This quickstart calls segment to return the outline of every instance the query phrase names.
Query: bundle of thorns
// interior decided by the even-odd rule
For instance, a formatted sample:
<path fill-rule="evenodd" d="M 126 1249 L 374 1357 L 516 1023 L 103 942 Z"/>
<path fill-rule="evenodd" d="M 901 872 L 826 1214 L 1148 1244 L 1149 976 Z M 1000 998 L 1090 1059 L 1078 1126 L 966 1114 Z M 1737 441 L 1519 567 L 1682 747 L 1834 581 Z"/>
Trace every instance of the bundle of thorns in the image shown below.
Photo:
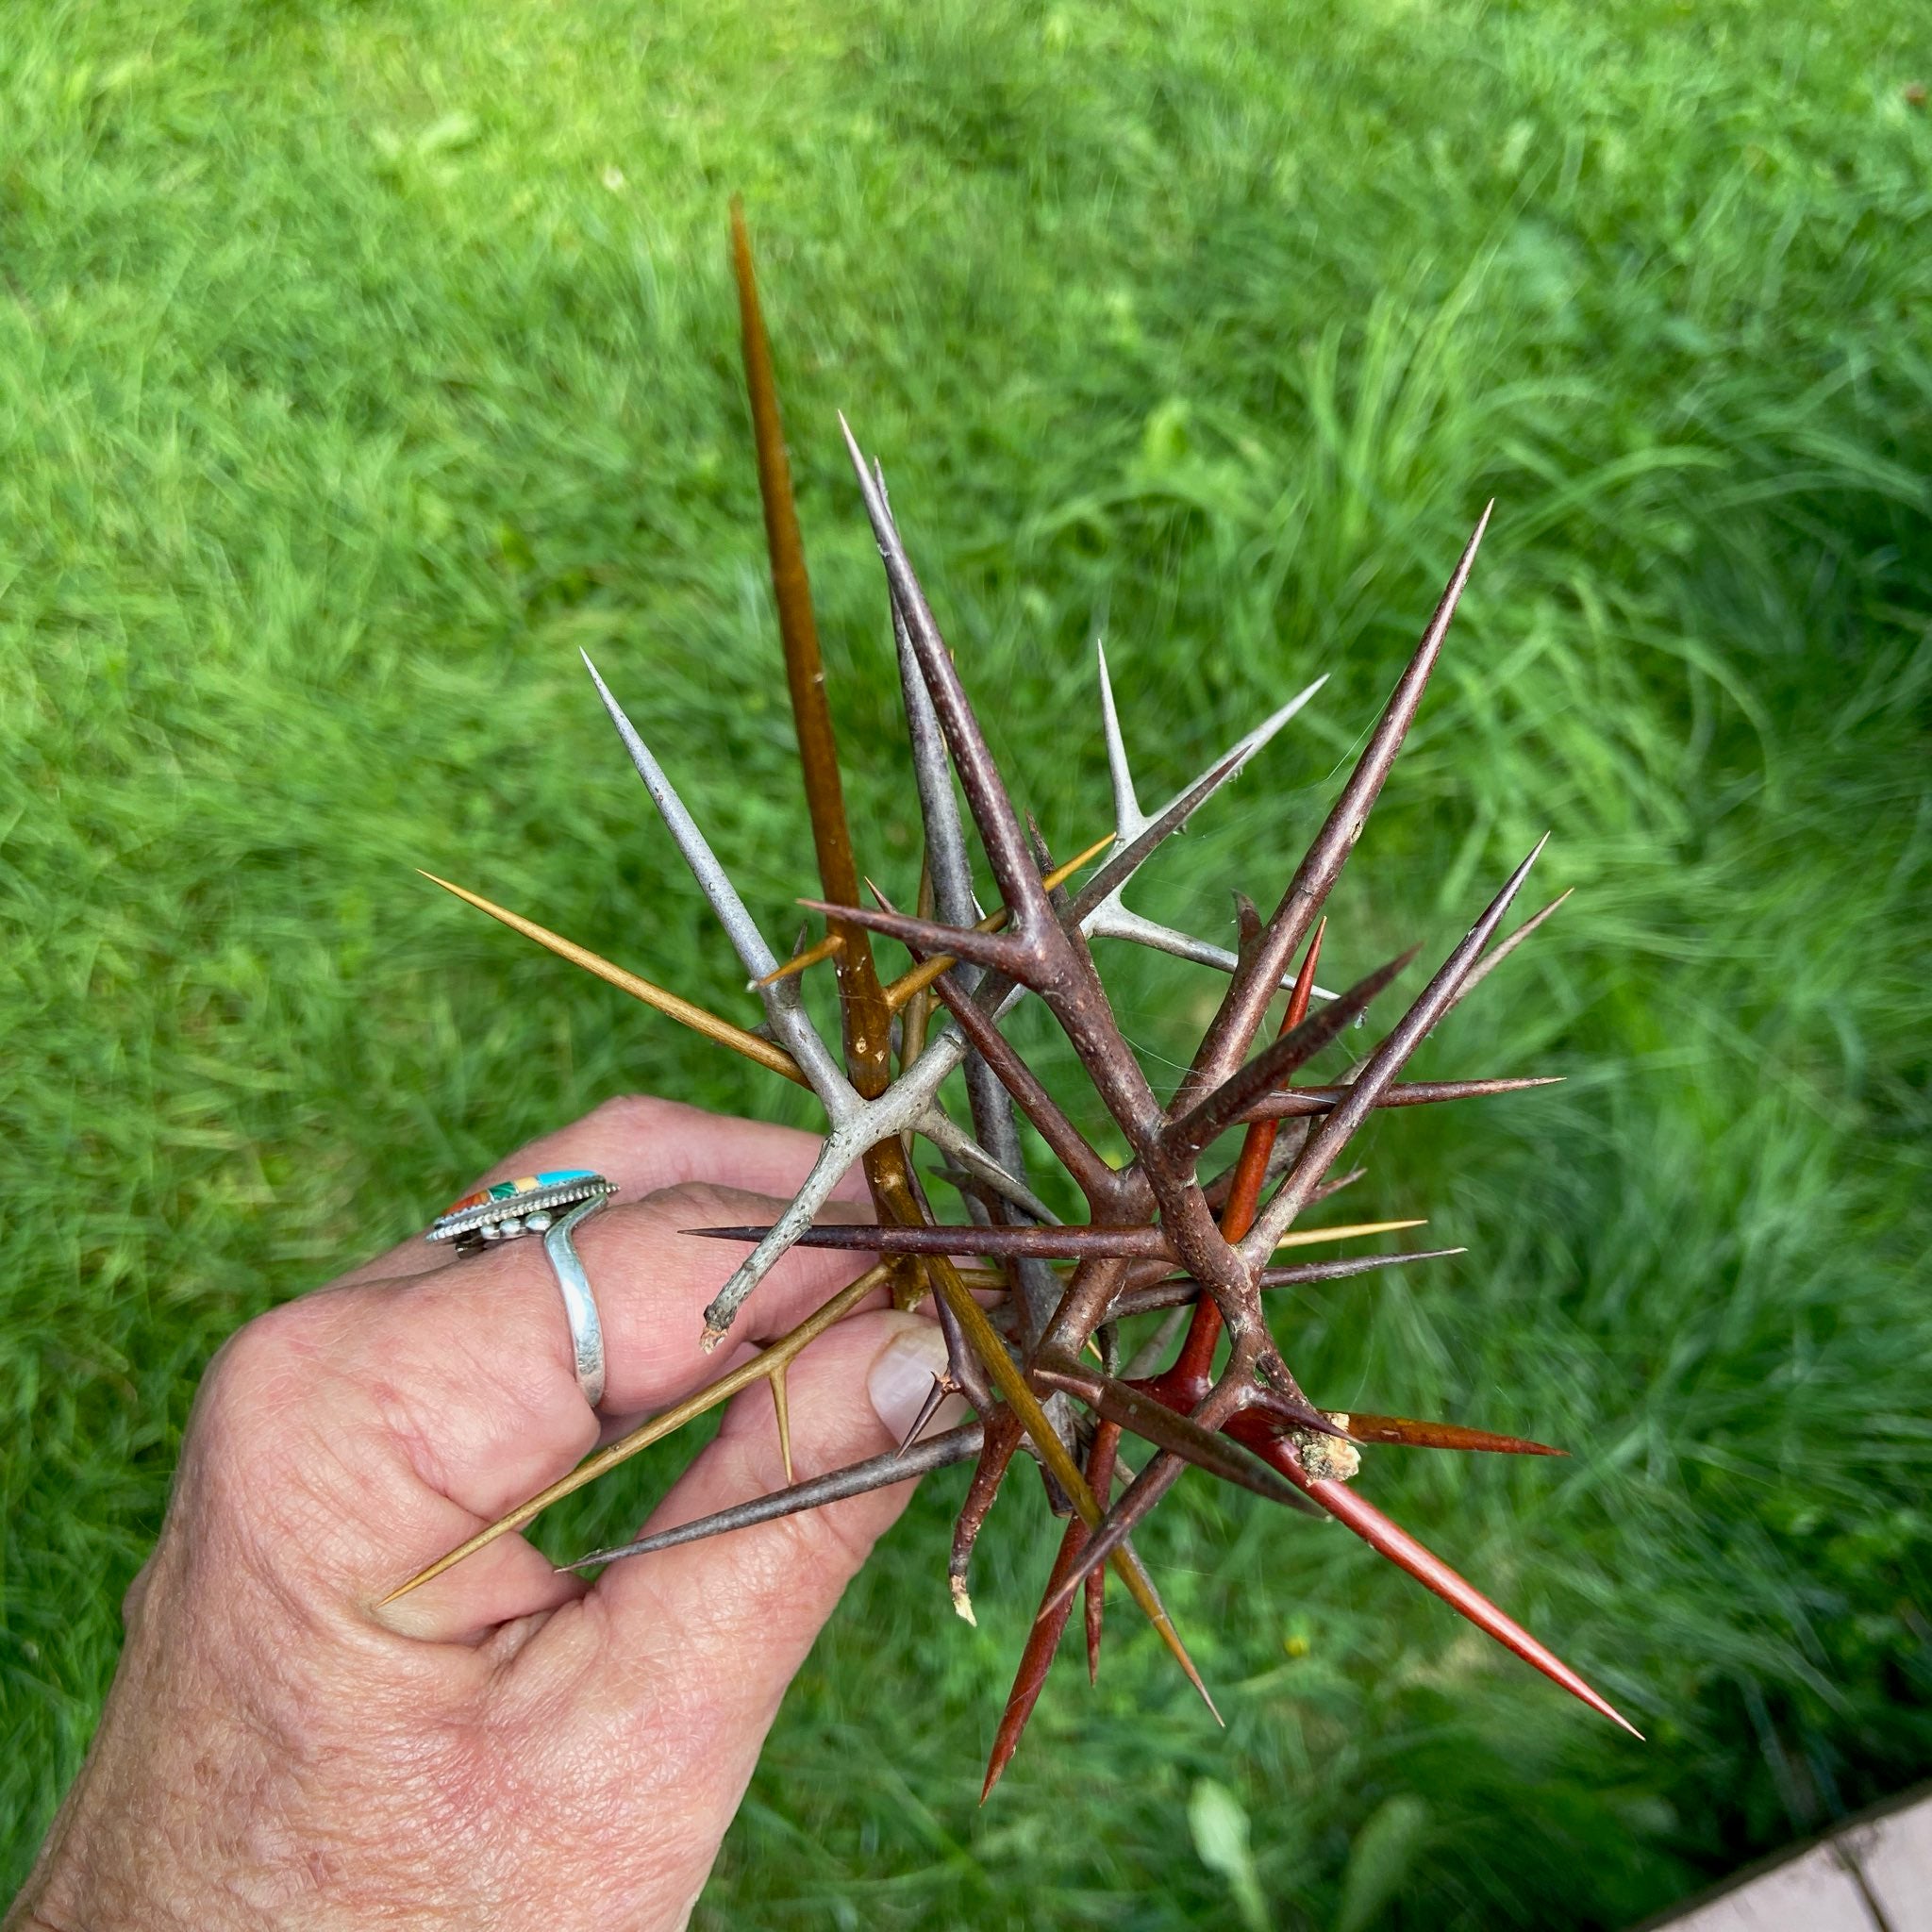
<path fill-rule="evenodd" d="M 1628 1730 L 1607 1702 L 1515 1622 L 1350 1487 L 1364 1442 L 1550 1456 L 1542 1444 L 1448 1424 L 1322 1410 L 1302 1390 L 1267 1324 L 1268 1291 L 1459 1253 L 1457 1249 L 1277 1265 L 1277 1252 L 1420 1225 L 1413 1221 L 1299 1228 L 1298 1217 L 1357 1176 L 1333 1170 L 1371 1109 L 1457 1101 L 1542 1084 L 1525 1079 L 1402 1082 L 1403 1068 L 1431 1029 L 1562 902 L 1496 937 L 1541 847 L 1526 856 L 1396 1024 L 1339 1083 L 1295 1087 L 1294 1073 L 1346 1032 L 1413 955 L 1403 955 L 1338 995 L 1315 986 L 1324 907 L 1416 714 L 1484 530 L 1479 523 L 1351 775 L 1269 917 L 1240 898 L 1240 948 L 1232 954 L 1135 914 L 1121 898 L 1134 873 L 1315 693 L 1310 684 L 1158 814 L 1140 808 L 1102 657 L 1099 692 L 1114 795 L 1114 834 L 1061 866 L 1013 803 L 900 538 L 883 483 L 840 419 L 885 570 L 926 850 L 917 913 L 862 905 L 748 238 L 734 206 L 733 237 L 744 353 L 776 604 L 824 897 L 824 941 L 779 962 L 656 758 L 594 669 L 590 673 L 640 776 L 763 1000 L 764 1024 L 744 1030 L 470 892 L 458 896 L 681 1022 L 815 1092 L 830 1128 L 812 1174 L 774 1226 L 695 1230 L 752 1247 L 706 1311 L 705 1346 L 716 1346 L 753 1287 L 794 1244 L 864 1251 L 883 1257 L 800 1326 L 695 1396 L 611 1445 L 402 1587 L 409 1590 L 758 1378 L 770 1383 L 791 1476 L 786 1368 L 805 1345 L 886 1283 L 902 1307 L 931 1297 L 949 1349 L 949 1370 L 900 1449 L 569 1565 L 630 1557 L 824 1505 L 958 1461 L 974 1464 L 950 1557 L 954 1603 L 971 1620 L 966 1573 L 975 1541 L 1018 1452 L 1035 1458 L 1065 1530 L 994 1745 L 986 1790 L 1011 1758 L 1075 1602 L 1082 1599 L 1089 1670 L 1097 1670 L 1108 1568 L 1205 1698 L 1208 1694 L 1130 1538 L 1190 1464 L 1292 1509 L 1334 1517 L 1524 1660 Z M 1152 946 L 1227 974 L 1226 991 L 1177 1090 L 1162 1102 L 1116 1023 L 1091 948 L 1095 938 Z M 1132 1153 L 1119 1167 L 1099 1153 L 1001 1031 L 1002 1018 L 1028 993 L 1045 1004 Z M 1016 1116 L 1024 1116 L 1087 1201 L 1087 1223 L 1062 1225 L 1030 1188 Z M 837 977 L 843 1053 L 832 1052 L 805 1010 L 800 975 L 827 959 Z M 908 1151 L 915 1135 L 936 1143 L 969 1219 L 938 1222 Z M 864 1166 L 877 1225 L 814 1224 L 836 1183 L 855 1159 Z M 962 793 L 1003 904 L 982 917 L 958 801 Z M 1130 1362 L 1120 1360 L 1119 1323 L 1161 1308 L 1168 1321 Z M 978 1419 L 927 1439 L 922 1431 L 943 1394 L 964 1394 Z M 884 984 L 874 958 L 874 934 L 907 947 L 915 967 Z M 962 1070 L 972 1131 L 942 1111 L 941 1088 Z M 1201 1178 L 1203 1159 L 1239 1130 L 1239 1153 L 1215 1180 Z M 1281 989 L 1287 1008 L 1276 1038 L 1250 1052 Z M 1129 1479 L 1124 1435 L 1153 1452 Z"/>

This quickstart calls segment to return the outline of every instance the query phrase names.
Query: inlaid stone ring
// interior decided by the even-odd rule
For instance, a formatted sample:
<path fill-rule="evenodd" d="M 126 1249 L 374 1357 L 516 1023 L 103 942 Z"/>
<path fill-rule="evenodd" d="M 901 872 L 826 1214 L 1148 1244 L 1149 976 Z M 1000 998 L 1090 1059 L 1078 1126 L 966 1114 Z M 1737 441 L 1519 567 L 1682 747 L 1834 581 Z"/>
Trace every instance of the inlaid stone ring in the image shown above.
<path fill-rule="evenodd" d="M 606 1377 L 604 1346 L 598 1307 L 572 1237 L 576 1227 L 602 1208 L 617 1188 L 607 1177 L 588 1170 L 567 1168 L 496 1183 L 458 1199 L 435 1221 L 424 1238 L 433 1242 L 453 1242 L 458 1255 L 472 1255 L 508 1241 L 539 1233 L 560 1292 L 572 1339 L 576 1378 L 586 1401 L 594 1410 L 602 1401 Z"/>

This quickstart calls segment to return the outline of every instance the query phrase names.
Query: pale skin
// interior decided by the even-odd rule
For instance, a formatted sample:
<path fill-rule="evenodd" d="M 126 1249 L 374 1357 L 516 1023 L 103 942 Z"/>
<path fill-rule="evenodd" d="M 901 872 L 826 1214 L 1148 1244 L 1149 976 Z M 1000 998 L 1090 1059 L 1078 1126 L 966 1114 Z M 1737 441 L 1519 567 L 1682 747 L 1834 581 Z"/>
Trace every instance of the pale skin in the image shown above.
<path fill-rule="evenodd" d="M 700 1353 L 701 1311 L 737 1258 L 728 1247 L 678 1235 L 692 1225 L 768 1221 L 807 1173 L 818 1144 L 810 1136 L 648 1099 L 625 1099 L 504 1159 L 485 1178 L 575 1166 L 603 1172 L 622 1191 L 576 1238 L 604 1318 L 608 1380 L 602 1430 L 577 1390 L 556 1284 L 534 1239 L 463 1259 L 415 1240 L 248 1324 L 214 1358 L 197 1397 L 159 1543 L 126 1596 L 126 1644 L 92 1753 L 5 1927 L 99 1932 L 124 1927 L 677 1927 L 688 1920 L 790 1681 L 849 1580 L 909 1498 L 909 1482 L 781 1521 L 612 1566 L 591 1585 L 559 1574 L 522 1537 L 506 1537 L 415 1593 L 378 1607 L 399 1581 L 575 1463 L 604 1437 L 696 1389 L 818 1307 L 867 1258 L 795 1251 L 757 1290 L 736 1323 L 739 1352 Z M 814 1342 L 790 1371 L 791 1434 L 799 1478 L 883 1451 L 910 1423 L 945 1353 L 934 1326 L 878 1300 Z M 783 1485 L 771 1396 L 760 1383 L 732 1400 L 723 1425 L 650 1521 L 669 1526 Z M 863 1219 L 863 1189 L 847 1177 L 843 1212 Z"/>

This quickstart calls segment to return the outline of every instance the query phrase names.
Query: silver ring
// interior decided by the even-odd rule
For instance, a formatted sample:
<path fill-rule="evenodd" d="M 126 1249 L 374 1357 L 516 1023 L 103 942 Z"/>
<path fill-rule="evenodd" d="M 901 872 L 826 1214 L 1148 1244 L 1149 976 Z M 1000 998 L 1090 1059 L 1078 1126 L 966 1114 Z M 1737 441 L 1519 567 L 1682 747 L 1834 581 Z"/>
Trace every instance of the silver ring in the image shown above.
<path fill-rule="evenodd" d="M 606 1363 L 601 1321 L 597 1305 L 572 1237 L 575 1227 L 605 1206 L 608 1194 L 581 1201 L 543 1234 L 543 1246 L 561 1294 L 572 1339 L 575 1374 L 586 1403 L 594 1410 L 601 1405 L 606 1382 Z"/>
<path fill-rule="evenodd" d="M 597 1305 L 573 1239 L 575 1228 L 605 1206 L 616 1188 L 608 1179 L 589 1170 L 559 1170 L 498 1183 L 458 1200 L 433 1223 L 424 1238 L 433 1242 L 453 1242 L 458 1255 L 477 1254 L 503 1241 L 539 1233 L 560 1293 L 572 1341 L 575 1370 L 580 1391 L 592 1410 L 601 1404 L 607 1378 L 602 1326 Z"/>

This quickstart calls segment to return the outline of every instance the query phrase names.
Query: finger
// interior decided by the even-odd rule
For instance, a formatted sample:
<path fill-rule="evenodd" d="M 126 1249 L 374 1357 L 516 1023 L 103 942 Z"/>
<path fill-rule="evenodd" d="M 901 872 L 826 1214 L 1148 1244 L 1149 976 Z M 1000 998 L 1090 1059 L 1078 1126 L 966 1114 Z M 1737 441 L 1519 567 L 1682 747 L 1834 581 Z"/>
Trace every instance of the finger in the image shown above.
<path fill-rule="evenodd" d="M 546 1702 L 575 1695 L 579 1724 L 617 1745 L 612 1757 L 631 1767 L 649 1761 L 651 1781 L 675 1789 L 688 1818 L 708 1807 L 720 1828 L 735 1807 L 783 1692 L 853 1574 L 910 1497 L 910 1480 L 830 1506 L 609 1567 L 587 1599 L 559 1612 L 518 1657 L 516 1695 Z M 804 1353 L 790 1372 L 794 1467 L 801 1479 L 876 1455 L 899 1441 L 946 1358 L 942 1336 L 925 1318 L 883 1310 L 842 1322 Z M 681 1524 L 786 1482 L 769 1393 L 757 1387 L 734 1399 L 722 1429 L 652 1516 L 651 1529 Z M 961 1406 L 954 1399 L 928 1426 L 949 1427 Z"/>
<path fill-rule="evenodd" d="M 447 1572 L 384 1609 L 382 1622 L 399 1634 L 430 1641 L 478 1644 L 505 1624 L 541 1614 L 581 1598 L 588 1587 L 580 1578 L 558 1573 L 545 1556 L 522 1536 L 507 1536 L 482 1549 L 458 1569 Z"/>
<path fill-rule="evenodd" d="M 204 1427 L 211 1467 L 228 1471 L 242 1509 L 292 1507 L 301 1530 L 277 1541 L 271 1560 L 321 1593 L 371 1609 L 409 1575 L 572 1468 L 595 1441 L 599 1425 L 577 1386 L 562 1302 L 541 1241 L 520 1241 L 406 1283 L 378 1283 L 285 1304 L 235 1337 L 208 1378 Z M 622 1408 L 656 1409 L 726 1370 L 727 1361 L 700 1352 L 701 1312 L 730 1267 L 730 1252 L 679 1232 L 725 1212 L 767 1214 L 775 1205 L 764 1197 L 688 1184 L 595 1216 L 578 1231 L 578 1246 L 602 1312 L 611 1401 Z M 555 1607 L 558 1593 L 543 1567 L 512 1556 L 480 1571 L 481 1553 L 451 1572 L 431 1616 L 398 1615 L 403 1598 L 381 1620 L 416 1635 L 460 1640 L 487 1622 Z M 747 1341 L 782 1331 L 830 1298 L 857 1271 L 851 1256 L 794 1251 L 762 1283 L 741 1316 Z"/>
<path fill-rule="evenodd" d="M 620 1199 L 629 1201 L 687 1181 L 719 1177 L 758 1193 L 789 1198 L 805 1179 L 823 1144 L 819 1137 L 791 1128 L 730 1117 L 648 1095 L 623 1095 L 606 1102 L 586 1117 L 506 1157 L 467 1188 L 452 1191 L 452 1200 L 497 1181 L 560 1169 L 586 1168 L 616 1183 Z M 458 1258 L 451 1244 L 428 1242 L 418 1233 L 340 1278 L 339 1287 L 430 1272 Z M 835 1199 L 864 1199 L 863 1176 L 856 1168 L 840 1182 Z"/>
<path fill-rule="evenodd" d="M 562 1474 L 594 1445 L 599 1426 L 577 1384 L 570 1331 L 558 1284 L 541 1241 L 525 1239 L 470 1258 L 459 1267 L 370 1291 L 348 1373 L 390 1386 L 393 1420 L 416 1447 L 416 1467 L 435 1491 L 487 1521 Z M 658 1410 L 715 1378 L 741 1356 L 707 1356 L 701 1346 L 704 1307 L 731 1271 L 733 1252 L 684 1233 L 715 1210 L 753 1200 L 763 1212 L 775 1204 L 725 1188 L 688 1183 L 594 1216 L 574 1237 L 600 1314 L 606 1363 L 606 1408 L 617 1414 Z M 746 1303 L 736 1327 L 744 1346 L 785 1332 L 853 1279 L 865 1257 L 796 1250 L 783 1257 Z"/>

